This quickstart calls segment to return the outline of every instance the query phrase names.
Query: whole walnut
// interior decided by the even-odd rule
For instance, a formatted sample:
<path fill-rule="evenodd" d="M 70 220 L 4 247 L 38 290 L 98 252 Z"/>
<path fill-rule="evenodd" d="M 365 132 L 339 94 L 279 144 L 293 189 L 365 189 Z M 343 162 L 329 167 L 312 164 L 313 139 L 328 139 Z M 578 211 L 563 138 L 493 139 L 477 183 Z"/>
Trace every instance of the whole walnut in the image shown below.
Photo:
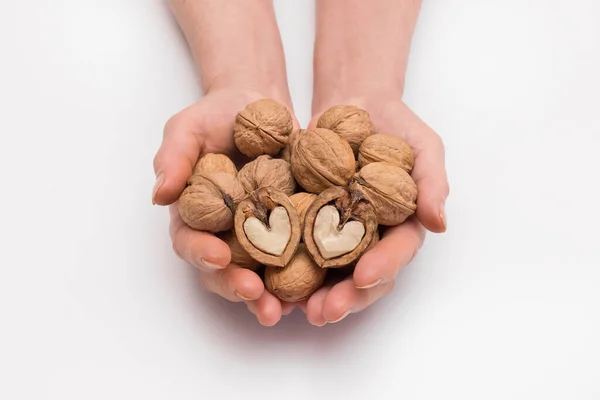
<path fill-rule="evenodd" d="M 235 165 L 227 156 L 223 154 L 212 153 L 208 153 L 200 157 L 195 166 L 193 174 L 196 174 L 218 172 L 229 173 L 235 177 L 237 174 L 237 169 Z"/>
<path fill-rule="evenodd" d="M 222 240 L 229 246 L 231 254 L 231 262 L 243 268 L 249 269 L 254 271 L 260 267 L 260 263 L 252 258 L 250 254 L 244 249 L 237 238 L 236 234 L 233 229 L 228 231 L 222 232 L 217 235 Z"/>
<path fill-rule="evenodd" d="M 321 268 L 315 264 L 306 250 L 305 245 L 300 244 L 296 253 L 289 263 L 284 268 L 276 267 L 266 267 L 264 279 L 266 289 L 281 300 L 288 302 L 297 302 L 305 299 L 309 297 L 318 289 L 323 285 L 328 270 Z"/>
<path fill-rule="evenodd" d="M 317 128 L 324 128 L 332 130 L 349 143 L 355 155 L 357 154 L 360 146 L 364 140 L 375 132 L 374 128 L 369 115 L 366 111 L 355 106 L 349 105 L 339 105 L 330 108 L 321 115 L 317 122 Z"/>
<path fill-rule="evenodd" d="M 331 130 L 320 128 L 308 130 L 300 135 L 292 151 L 291 161 L 292 171 L 297 183 L 308 192 L 317 194 L 330 187 L 337 186 L 347 186 L 356 169 L 356 163 L 352 149 L 348 143 Z"/>
<path fill-rule="evenodd" d="M 235 177 L 228 173 L 215 172 L 211 173 L 193 175 L 188 179 L 187 186 L 179 197 L 178 208 L 183 221 L 194 230 L 206 231 L 215 233 L 228 230 L 233 227 L 235 208 L 238 203 L 243 200 L 246 195 L 245 191 Z"/>
<path fill-rule="evenodd" d="M 300 225 L 302 232 L 304 229 L 304 222 L 307 211 L 313 202 L 318 196 L 315 194 L 303 192 L 299 192 L 290 196 L 290 200 L 296 209 L 300 221 Z"/>
<path fill-rule="evenodd" d="M 292 133 L 293 125 L 292 117 L 288 109 L 283 105 L 271 99 L 260 99 L 249 104 L 241 111 L 236 116 L 234 127 L 234 141 L 239 151 L 246 156 L 253 158 L 263 154 L 276 155 L 288 143 L 288 136 Z"/>
<path fill-rule="evenodd" d="M 404 169 L 386 162 L 375 162 L 366 165 L 356 174 L 350 187 L 354 190 L 361 192 L 369 201 L 375 209 L 378 223 L 385 226 L 395 226 L 401 224 L 416 211 L 417 189 L 416 183 Z"/>
<path fill-rule="evenodd" d="M 281 191 L 288 196 L 293 194 L 297 186 L 292 173 L 290 164 L 284 160 L 280 159 L 275 159 L 268 155 L 262 155 L 243 166 L 238 173 L 237 177 L 240 183 L 248 193 L 266 187 L 273 187 Z"/>
<path fill-rule="evenodd" d="M 401 168 L 410 173 L 414 166 L 414 155 L 410 146 L 401 138 L 395 135 L 383 134 L 374 134 L 365 139 L 359 149 L 358 158 L 360 168 L 372 162 L 387 162 Z"/>

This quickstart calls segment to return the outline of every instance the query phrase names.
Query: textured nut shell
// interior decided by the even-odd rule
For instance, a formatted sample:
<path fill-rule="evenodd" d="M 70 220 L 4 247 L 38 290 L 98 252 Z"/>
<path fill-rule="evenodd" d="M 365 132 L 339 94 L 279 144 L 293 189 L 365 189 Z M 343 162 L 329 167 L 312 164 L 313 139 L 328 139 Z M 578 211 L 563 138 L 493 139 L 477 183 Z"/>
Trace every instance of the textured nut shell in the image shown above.
<path fill-rule="evenodd" d="M 360 168 L 374 162 L 387 162 L 401 168 L 410 173 L 414 166 L 414 155 L 412 150 L 406 142 L 398 136 L 385 134 L 374 134 L 365 139 L 359 149 L 358 158 Z"/>
<path fill-rule="evenodd" d="M 237 180 L 231 175 L 227 173 L 215 173 L 192 175 L 188 180 L 188 185 L 181 194 L 178 203 L 178 207 L 181 217 L 187 225 L 196 230 L 214 232 L 226 231 L 232 228 L 235 205 L 241 201 L 245 196 L 244 190 Z"/>
<path fill-rule="evenodd" d="M 355 175 L 355 179 L 351 186 L 352 189 L 359 190 L 371 203 L 375 209 L 377 216 L 378 223 L 387 226 L 393 226 L 401 224 L 411 215 L 416 211 L 417 189 L 416 184 L 410 175 L 403 169 L 394 165 L 384 162 L 378 162 L 369 164 L 364 167 Z"/>
<path fill-rule="evenodd" d="M 291 115 L 288 109 L 283 105 L 271 99 L 261 99 L 247 105 L 244 109 L 237 114 L 234 125 L 234 141 L 239 151 L 246 156 L 253 158 L 263 154 L 275 155 L 287 144 L 288 138 L 293 128 L 293 124 Z"/>
<path fill-rule="evenodd" d="M 248 193 L 266 187 L 272 187 L 282 191 L 285 194 L 289 196 L 295 192 L 296 187 L 296 183 L 293 177 L 290 164 L 284 160 L 280 159 L 275 159 L 268 155 L 262 155 L 243 166 L 240 170 L 237 176 L 240 183 Z"/>
<path fill-rule="evenodd" d="M 280 154 L 280 158 L 283 159 L 289 163 L 291 163 L 291 156 L 292 150 L 299 138 L 306 130 L 304 129 L 293 130 L 288 138 L 288 142 L 286 146 L 282 150 Z"/>
<path fill-rule="evenodd" d="M 337 204 L 340 200 L 346 202 L 350 198 L 350 194 L 347 189 L 340 187 L 333 187 L 322 192 L 314 201 L 308 209 L 305 219 L 305 225 L 303 233 L 304 242 L 308 251 L 315 262 L 322 268 L 338 268 L 346 266 L 358 259 L 365 251 L 372 241 L 377 229 L 377 222 L 375 212 L 372 206 L 367 201 L 360 201 L 352 213 L 352 219 L 362 222 L 365 227 L 365 233 L 362 240 L 357 247 L 350 252 L 335 258 L 332 258 L 327 260 L 323 258 L 313 237 L 313 230 L 317 214 L 322 207 L 333 202 Z"/>
<path fill-rule="evenodd" d="M 248 252 L 242 247 L 234 231 L 235 230 L 229 230 L 218 235 L 221 240 L 222 240 L 229 246 L 231 254 L 231 262 L 243 268 L 249 269 L 255 271 L 260 267 L 260 263 L 252 258 Z"/>
<path fill-rule="evenodd" d="M 298 138 L 297 142 L 293 149 L 291 159 L 292 171 L 297 183 L 307 191 L 317 194 L 328 188 L 335 186 L 346 186 L 354 173 L 356 168 L 356 162 L 350 145 L 331 130 L 318 128 L 313 130 L 308 130 Z"/>
<path fill-rule="evenodd" d="M 290 199 L 292 203 L 295 207 L 299 218 L 302 232 L 304 229 L 304 224 L 306 213 L 308 209 L 313 202 L 317 198 L 317 194 L 303 192 L 299 192 L 291 196 Z"/>
<path fill-rule="evenodd" d="M 264 279 L 266 289 L 281 300 L 288 302 L 295 302 L 303 300 L 307 298 L 323 285 L 328 270 L 323 269 L 316 265 L 307 252 L 304 245 L 301 244 L 292 260 L 284 268 L 272 267 L 266 267 Z"/>
<path fill-rule="evenodd" d="M 356 155 L 361 144 L 366 138 L 374 133 L 374 128 L 368 113 L 364 110 L 352 105 L 339 105 L 330 108 L 321 115 L 317 122 L 317 128 L 324 128 L 332 130 L 349 143 Z"/>
<path fill-rule="evenodd" d="M 260 263 L 269 266 L 282 267 L 288 264 L 296 252 L 301 238 L 300 222 L 294 206 L 286 195 L 282 192 L 273 188 L 263 188 L 254 192 L 237 206 L 234 219 L 235 231 L 238 239 L 242 247 L 256 260 Z M 272 255 L 262 251 L 254 246 L 249 240 L 244 231 L 244 223 L 247 218 L 255 215 L 257 207 L 256 203 L 260 203 L 270 211 L 279 206 L 284 207 L 287 212 L 290 221 L 291 229 L 291 236 L 287 245 L 281 256 Z"/>
<path fill-rule="evenodd" d="M 231 174 L 235 177 L 237 174 L 237 169 L 235 165 L 226 155 L 222 154 L 212 153 L 208 153 L 201 157 L 196 164 L 193 172 L 195 175 L 203 173 L 205 174 L 208 173 L 219 172 Z"/>

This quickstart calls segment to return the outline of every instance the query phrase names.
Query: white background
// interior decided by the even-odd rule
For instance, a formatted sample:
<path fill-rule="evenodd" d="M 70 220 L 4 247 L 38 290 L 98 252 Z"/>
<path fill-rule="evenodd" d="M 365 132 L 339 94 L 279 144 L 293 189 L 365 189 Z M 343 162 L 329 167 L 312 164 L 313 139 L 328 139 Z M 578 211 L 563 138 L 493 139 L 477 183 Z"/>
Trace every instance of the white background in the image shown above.
<path fill-rule="evenodd" d="M 186 45 L 162 0 L 37 0 L 0 2 L 0 236 L 0 399 L 448 399 L 600 399 L 600 184 L 600 1 L 527 1 L 425 0 L 414 41 L 405 99 L 410 106 L 441 134 L 446 144 L 451 193 L 448 205 L 449 232 L 429 237 L 418 258 L 399 275 L 396 291 L 367 311 L 325 328 L 310 327 L 299 310 L 288 316 L 275 328 L 262 328 L 244 307 L 201 292 L 192 269 L 172 255 L 166 209 L 151 206 L 152 158 L 159 145 L 165 120 L 200 97 Z M 303 126 L 309 121 L 312 83 L 313 2 L 280 0 L 275 3 L 285 46 L 293 100 Z"/>

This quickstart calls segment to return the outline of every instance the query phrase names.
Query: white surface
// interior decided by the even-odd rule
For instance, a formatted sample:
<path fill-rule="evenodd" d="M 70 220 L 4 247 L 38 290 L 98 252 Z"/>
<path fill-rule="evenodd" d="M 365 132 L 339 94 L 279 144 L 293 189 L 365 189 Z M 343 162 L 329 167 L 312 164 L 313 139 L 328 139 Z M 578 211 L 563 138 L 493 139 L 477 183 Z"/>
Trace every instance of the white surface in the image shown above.
<path fill-rule="evenodd" d="M 429 237 L 420 255 L 399 277 L 396 291 L 366 312 L 324 328 L 309 327 L 300 311 L 288 316 L 275 329 L 262 328 L 244 308 L 200 292 L 193 270 L 177 260 L 170 249 L 166 210 L 151 206 L 152 162 L 167 117 L 197 99 L 198 93 L 187 49 L 161 0 L 60 0 L 1 1 L 0 6 L 0 63 L 1 167 L 0 390 L 1 399 L 368 399 L 600 399 L 600 193 L 598 186 L 600 135 L 600 1 L 588 0 L 425 1 L 413 46 L 406 101 L 445 138 L 451 187 L 448 234 Z M 291 89 L 301 123 L 306 124 L 310 116 L 313 2 L 278 0 L 277 11 L 286 48 Z"/>

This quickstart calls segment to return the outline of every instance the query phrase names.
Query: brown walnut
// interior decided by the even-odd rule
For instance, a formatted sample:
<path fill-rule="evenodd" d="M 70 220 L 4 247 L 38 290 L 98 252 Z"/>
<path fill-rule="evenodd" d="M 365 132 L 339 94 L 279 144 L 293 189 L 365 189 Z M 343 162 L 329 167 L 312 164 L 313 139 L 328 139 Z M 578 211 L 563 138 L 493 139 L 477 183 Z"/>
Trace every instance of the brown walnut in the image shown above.
<path fill-rule="evenodd" d="M 234 141 L 239 151 L 246 156 L 253 158 L 263 154 L 275 155 L 288 143 L 288 137 L 292 131 L 293 127 L 292 117 L 288 109 L 283 105 L 271 99 L 260 99 L 249 104 L 241 111 L 236 116 L 234 127 Z"/>
<path fill-rule="evenodd" d="M 417 189 L 416 183 L 404 169 L 386 162 L 374 162 L 366 165 L 356 174 L 350 187 L 361 192 L 369 201 L 373 206 L 377 215 L 377 220 L 380 225 L 389 226 L 395 226 L 401 224 L 411 215 L 416 211 Z"/>
<path fill-rule="evenodd" d="M 288 138 L 288 142 L 286 146 L 282 150 L 280 154 L 280 158 L 283 159 L 289 163 L 291 163 L 291 156 L 292 150 L 299 138 L 306 130 L 304 129 L 293 130 Z"/>
<path fill-rule="evenodd" d="M 299 192 L 289 197 L 296 210 L 300 221 L 301 231 L 305 230 L 304 229 L 304 224 L 306 213 L 308 209 L 313 202 L 318 196 L 315 194 L 303 192 Z"/>
<path fill-rule="evenodd" d="M 266 187 L 272 187 L 280 190 L 285 194 L 289 196 L 295 192 L 296 187 L 296 183 L 293 177 L 290 164 L 284 160 L 273 158 L 268 155 L 262 155 L 243 166 L 238 173 L 237 178 L 241 184 L 248 193 Z"/>
<path fill-rule="evenodd" d="M 359 149 L 358 160 L 361 168 L 368 164 L 375 162 L 387 162 L 401 168 L 410 173 L 414 166 L 414 155 L 410 146 L 402 139 L 396 135 L 380 134 L 375 134 L 365 139 Z"/>
<path fill-rule="evenodd" d="M 248 252 L 242 247 L 233 229 L 217 234 L 220 239 L 222 240 L 229 246 L 231 254 L 231 262 L 243 268 L 249 269 L 255 271 L 260 267 L 260 263 L 252 258 Z"/>
<path fill-rule="evenodd" d="M 369 115 L 366 111 L 355 106 L 349 105 L 339 105 L 330 108 L 321 115 L 317 122 L 317 127 L 329 129 L 336 133 L 350 144 L 355 155 L 356 155 L 361 144 L 368 136 L 372 135 L 375 131 Z"/>
<path fill-rule="evenodd" d="M 374 209 L 362 196 L 360 192 L 355 191 L 342 187 L 333 187 L 322 192 L 314 201 L 307 211 L 303 236 L 308 251 L 315 262 L 322 268 L 337 268 L 346 266 L 358 259 L 372 242 L 378 226 Z"/>
<path fill-rule="evenodd" d="M 325 278 L 327 274 L 327 270 L 320 267 L 314 263 L 303 244 L 300 244 L 296 253 L 289 263 L 283 268 L 275 267 L 266 267 L 264 279 L 266 289 L 281 300 L 288 302 L 296 302 L 307 299 L 318 289 L 323 285 Z"/>
<path fill-rule="evenodd" d="M 356 162 L 350 145 L 333 131 L 326 129 L 319 128 L 308 130 L 300 135 L 292 151 L 291 161 L 292 171 L 297 183 L 309 192 L 318 194 L 329 187 L 338 186 L 347 186 L 356 169 Z"/>
<path fill-rule="evenodd" d="M 237 174 L 237 169 L 235 165 L 227 156 L 223 154 L 213 153 L 208 153 L 199 158 L 195 166 L 193 174 L 196 174 L 218 172 L 229 173 L 235 177 Z"/>
<path fill-rule="evenodd" d="M 233 226 L 235 207 L 246 195 L 244 190 L 235 177 L 228 173 L 218 172 L 193 175 L 188 179 L 187 186 L 179 197 L 178 206 L 181 217 L 187 225 L 196 230 L 213 232 L 213 233 L 230 230 Z"/>
<path fill-rule="evenodd" d="M 296 252 L 301 237 L 300 222 L 294 206 L 286 195 L 279 190 L 270 187 L 260 189 L 253 192 L 237 206 L 235 217 L 235 231 L 240 244 L 255 260 L 267 266 L 283 267 L 288 264 Z"/>

